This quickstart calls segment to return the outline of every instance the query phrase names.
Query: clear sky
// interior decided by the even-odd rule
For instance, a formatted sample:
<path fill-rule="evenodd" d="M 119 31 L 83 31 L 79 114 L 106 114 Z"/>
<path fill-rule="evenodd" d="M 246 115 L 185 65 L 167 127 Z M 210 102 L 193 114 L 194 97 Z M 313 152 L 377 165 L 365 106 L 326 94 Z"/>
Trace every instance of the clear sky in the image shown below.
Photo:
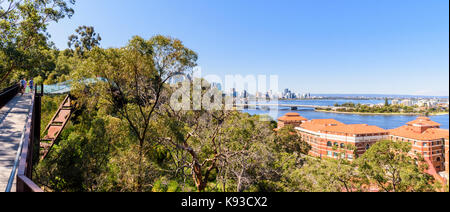
<path fill-rule="evenodd" d="M 199 64 L 205 74 L 215 74 L 221 76 L 228 74 L 255 75 L 262 74 L 279 74 L 280 89 L 290 88 L 296 92 L 360 94 L 401 94 L 449 96 L 449 1 L 443 0 L 269 0 L 77 0 L 74 17 L 51 25 L 49 31 L 58 48 L 63 49 L 67 47 L 67 39 L 79 25 L 93 26 L 102 35 L 102 47 L 123 47 L 134 34 L 147 38 L 157 34 L 168 35 L 182 40 L 186 46 L 199 53 Z"/>

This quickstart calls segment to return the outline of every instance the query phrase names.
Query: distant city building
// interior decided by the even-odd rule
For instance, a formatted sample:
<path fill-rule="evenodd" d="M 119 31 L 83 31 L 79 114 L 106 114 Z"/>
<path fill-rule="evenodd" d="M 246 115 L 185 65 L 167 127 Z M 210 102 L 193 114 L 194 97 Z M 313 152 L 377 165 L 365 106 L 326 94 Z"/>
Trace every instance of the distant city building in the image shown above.
<path fill-rule="evenodd" d="M 234 98 L 238 97 L 238 91 L 237 93 L 236 88 L 233 88 L 231 91 L 232 97 Z"/>
<path fill-rule="evenodd" d="M 434 108 L 442 106 L 442 103 L 438 102 L 440 101 L 436 99 L 420 99 L 416 101 L 414 101 L 411 99 L 406 99 L 402 100 L 394 99 L 396 100 L 392 100 L 392 105 L 398 105 L 411 107 L 416 106 L 422 108 Z"/>
<path fill-rule="evenodd" d="M 404 100 L 401 102 L 401 105 L 405 106 L 410 107 L 414 106 L 414 102 L 412 100 L 408 99 Z"/>
<path fill-rule="evenodd" d="M 212 82 L 211 87 L 216 88 L 218 89 L 216 90 L 222 91 L 222 85 L 219 83 L 213 83 Z"/>
<path fill-rule="evenodd" d="M 264 98 L 264 94 L 260 92 L 257 92 L 255 96 L 257 96 L 255 97 L 259 99 Z"/>
<path fill-rule="evenodd" d="M 241 98 L 248 98 L 249 97 L 249 93 L 245 90 L 244 90 L 241 95 Z"/>
<path fill-rule="evenodd" d="M 278 97 L 280 97 L 284 99 L 305 99 L 310 98 L 310 94 L 306 94 L 296 93 L 288 89 L 284 89 Z"/>

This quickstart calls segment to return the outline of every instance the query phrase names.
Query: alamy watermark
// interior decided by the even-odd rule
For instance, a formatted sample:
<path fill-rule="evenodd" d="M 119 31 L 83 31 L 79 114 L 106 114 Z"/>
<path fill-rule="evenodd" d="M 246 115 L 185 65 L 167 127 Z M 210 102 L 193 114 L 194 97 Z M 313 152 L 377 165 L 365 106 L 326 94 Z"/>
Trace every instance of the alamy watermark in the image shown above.
<path fill-rule="evenodd" d="M 193 74 L 178 79 L 171 85 L 176 89 L 171 97 L 170 102 L 171 107 L 177 111 L 201 110 L 214 111 L 222 110 L 257 111 L 261 115 L 262 121 L 270 121 L 269 117 L 276 118 L 278 115 L 278 102 L 279 98 L 278 89 L 278 75 L 226 75 L 224 79 L 216 75 L 211 75 L 203 76 L 201 68 L 198 67 L 193 70 Z"/>

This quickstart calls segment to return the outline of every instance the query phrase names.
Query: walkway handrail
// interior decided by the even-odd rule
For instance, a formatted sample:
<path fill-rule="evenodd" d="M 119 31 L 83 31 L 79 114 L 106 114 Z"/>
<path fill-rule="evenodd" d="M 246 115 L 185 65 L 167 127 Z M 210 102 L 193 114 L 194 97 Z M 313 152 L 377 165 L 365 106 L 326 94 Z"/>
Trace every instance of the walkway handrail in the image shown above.
<path fill-rule="evenodd" d="M 33 96 L 31 108 L 28 115 L 29 116 L 28 120 L 26 124 L 26 128 L 24 136 L 23 147 L 20 158 L 16 181 L 16 192 L 44 192 L 41 188 L 32 181 L 33 159 L 36 155 L 36 150 L 39 151 L 38 145 L 40 144 L 40 130 L 41 108 L 41 101 L 42 93 L 37 93 L 36 90 Z"/>
<path fill-rule="evenodd" d="M 0 92 L 0 108 L 5 105 L 15 96 L 19 93 L 20 89 L 20 85 L 18 83 L 5 89 L 1 91 Z"/>
<path fill-rule="evenodd" d="M 6 191 L 4 192 L 11 192 L 11 190 L 13 186 L 14 181 L 16 177 L 17 169 L 18 168 L 21 155 L 23 149 L 23 145 L 25 138 L 25 133 L 27 129 L 27 126 L 24 126 L 22 133 L 22 136 L 20 141 L 19 146 L 16 157 L 14 163 L 12 171 L 6 187 Z M 27 124 L 30 117 L 28 113 L 25 124 L 26 122 Z"/>

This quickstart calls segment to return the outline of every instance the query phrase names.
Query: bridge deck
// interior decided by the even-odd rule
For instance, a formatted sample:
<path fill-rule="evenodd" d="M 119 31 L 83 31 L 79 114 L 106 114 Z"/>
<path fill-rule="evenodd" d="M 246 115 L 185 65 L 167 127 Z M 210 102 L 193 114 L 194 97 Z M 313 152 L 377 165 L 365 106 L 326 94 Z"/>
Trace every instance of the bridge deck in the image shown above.
<path fill-rule="evenodd" d="M 27 117 L 30 107 L 32 98 L 32 94 L 26 94 L 22 96 L 20 94 L 15 97 L 6 105 L 0 109 L 0 192 L 4 192 L 8 183 L 8 181 L 12 171 L 19 146 L 22 135 L 26 122 Z M 13 192 L 15 189 L 15 184 L 12 188 Z"/>
<path fill-rule="evenodd" d="M 301 105 L 283 104 L 273 104 L 255 103 L 251 103 L 247 104 L 236 104 L 236 106 L 243 107 L 247 106 L 250 107 L 279 107 L 302 108 L 329 108 L 332 106 L 327 106 L 309 105 Z"/>

